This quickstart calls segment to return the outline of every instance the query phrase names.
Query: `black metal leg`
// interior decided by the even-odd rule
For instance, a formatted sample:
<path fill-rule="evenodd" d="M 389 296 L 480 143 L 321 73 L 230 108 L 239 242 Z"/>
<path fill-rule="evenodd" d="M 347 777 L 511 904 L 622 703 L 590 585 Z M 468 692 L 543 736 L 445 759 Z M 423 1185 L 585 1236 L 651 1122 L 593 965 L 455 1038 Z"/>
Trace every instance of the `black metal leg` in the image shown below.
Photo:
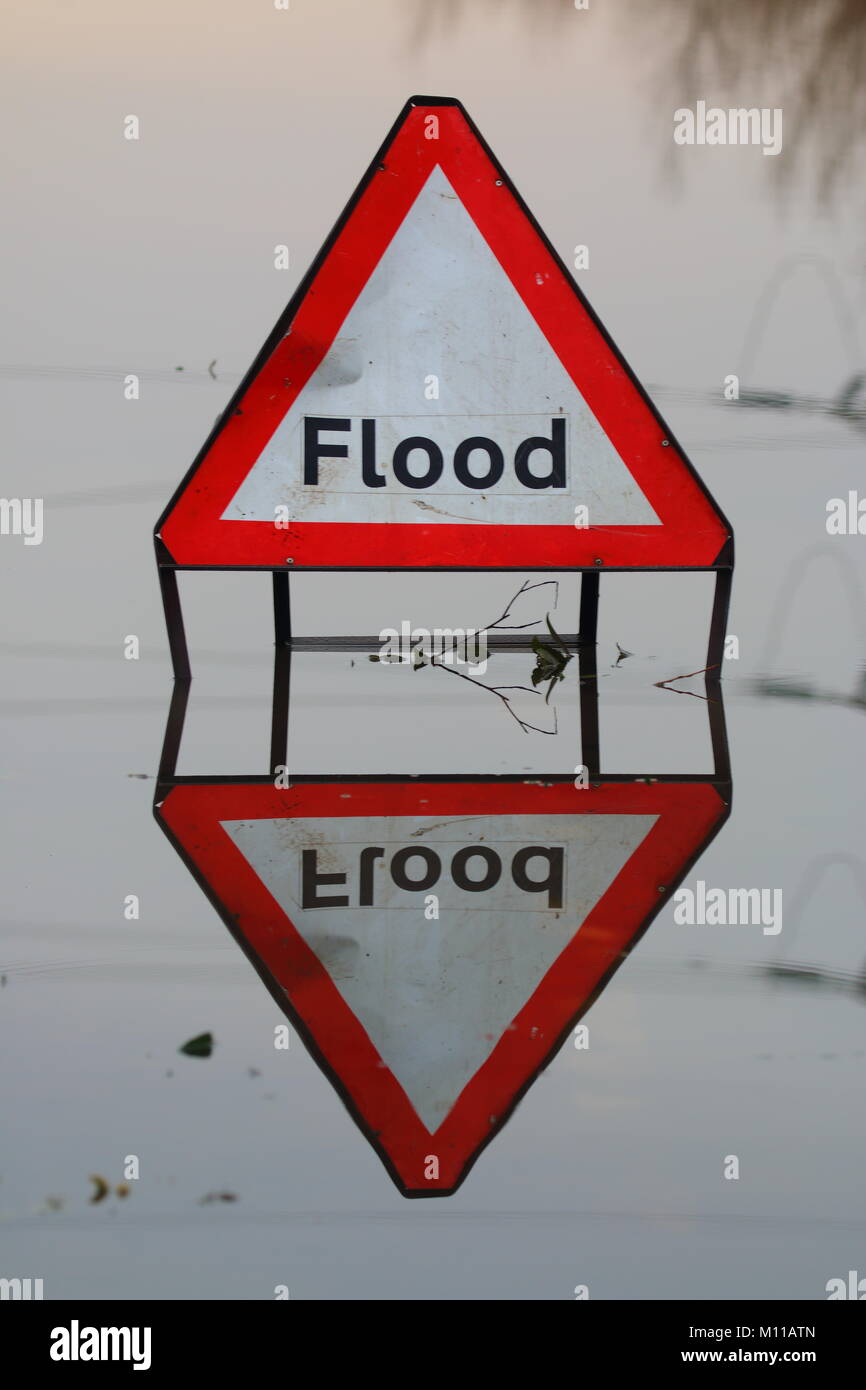
<path fill-rule="evenodd" d="M 276 645 L 275 649 L 271 736 L 270 749 L 270 764 L 271 774 L 275 777 L 278 768 L 287 766 L 289 702 L 291 658 L 292 653 L 290 645 Z"/>
<path fill-rule="evenodd" d="M 273 586 L 274 619 L 275 641 L 278 646 L 291 644 L 292 639 L 290 599 L 289 574 L 284 571 L 274 571 L 272 576 Z"/>
<path fill-rule="evenodd" d="M 174 683 L 157 776 L 155 799 L 157 803 L 162 800 L 175 776 L 191 683 L 190 678 L 177 678 Z"/>
<path fill-rule="evenodd" d="M 599 575 L 597 571 L 586 571 L 581 574 L 580 604 L 579 621 L 579 640 L 582 645 L 595 645 L 597 638 L 597 623 L 599 596 Z"/>
<path fill-rule="evenodd" d="M 597 636 L 599 593 L 599 574 L 589 570 L 581 575 L 581 586 L 578 659 L 580 680 L 580 708 L 582 756 L 590 782 L 600 778 L 600 756 L 597 657 Z"/>
<path fill-rule="evenodd" d="M 173 568 L 159 566 L 159 576 L 172 663 L 175 679 L 180 680 L 187 680 L 191 678 L 191 673 L 177 582 L 177 571 Z"/>
<path fill-rule="evenodd" d="M 723 660 L 733 574 L 732 569 L 721 569 L 716 571 L 716 580 L 707 656 L 707 667 L 715 667 L 720 674 Z"/>
<path fill-rule="evenodd" d="M 721 790 L 727 802 L 731 800 L 731 776 L 730 757 L 722 699 L 721 684 L 733 572 L 730 568 L 717 571 L 707 656 L 707 670 L 705 676 L 705 687 L 709 705 L 710 730 L 716 780 L 722 785 Z"/>

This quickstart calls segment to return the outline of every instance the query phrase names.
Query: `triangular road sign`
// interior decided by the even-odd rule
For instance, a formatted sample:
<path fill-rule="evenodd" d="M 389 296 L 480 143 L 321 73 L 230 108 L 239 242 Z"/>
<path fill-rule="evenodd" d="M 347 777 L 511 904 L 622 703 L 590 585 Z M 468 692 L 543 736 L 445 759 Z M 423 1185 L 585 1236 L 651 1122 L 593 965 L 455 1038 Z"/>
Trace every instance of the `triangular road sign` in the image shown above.
<path fill-rule="evenodd" d="M 456 1187 L 725 819 L 729 807 L 708 781 L 607 783 L 579 790 L 571 784 L 452 782 L 324 782 L 277 790 L 270 783 L 174 785 L 157 809 L 158 820 L 339 1092 L 405 1196 L 448 1195 Z"/>
<path fill-rule="evenodd" d="M 184 567 L 399 569 L 713 568 L 732 564 L 730 528 L 459 102 L 417 97 L 410 100 L 316 260 L 157 526 L 162 561 Z"/>

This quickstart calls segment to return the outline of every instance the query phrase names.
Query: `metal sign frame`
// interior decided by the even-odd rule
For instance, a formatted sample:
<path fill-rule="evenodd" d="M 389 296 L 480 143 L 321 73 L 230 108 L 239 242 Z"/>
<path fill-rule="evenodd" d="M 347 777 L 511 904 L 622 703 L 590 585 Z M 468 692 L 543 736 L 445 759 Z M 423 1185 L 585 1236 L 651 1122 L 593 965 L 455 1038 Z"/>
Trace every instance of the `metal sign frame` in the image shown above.
<path fill-rule="evenodd" d="M 590 583 L 581 594 L 580 634 L 563 639 L 577 659 L 581 736 L 581 760 L 591 784 L 647 780 L 661 782 L 711 781 L 727 805 L 731 799 L 731 768 L 720 674 L 724 643 L 724 620 L 728 596 L 717 600 L 711 621 L 706 670 L 702 672 L 706 697 L 713 766 L 712 773 L 604 773 L 602 767 L 599 722 L 599 698 L 596 641 L 598 587 Z M 177 774 L 177 768 L 192 681 L 190 675 L 175 678 L 156 781 L 154 807 L 173 786 L 213 783 L 272 783 L 277 769 L 288 765 L 291 665 L 293 652 L 338 651 L 373 653 L 381 646 L 376 637 L 290 639 L 279 635 L 275 642 L 269 770 L 263 773 L 223 775 Z M 480 774 L 419 771 L 411 773 L 341 775 L 340 781 L 401 781 L 422 779 L 431 782 L 488 781 L 517 782 L 540 779 L 547 783 L 573 782 L 574 772 Z M 504 652 L 531 651 L 532 637 L 519 633 L 511 635 L 491 634 L 488 650 Z M 290 774 L 290 785 L 334 781 L 335 774 Z M 584 577 L 583 584 L 597 577 L 591 571 Z M 275 589 L 285 576 L 274 574 Z"/>

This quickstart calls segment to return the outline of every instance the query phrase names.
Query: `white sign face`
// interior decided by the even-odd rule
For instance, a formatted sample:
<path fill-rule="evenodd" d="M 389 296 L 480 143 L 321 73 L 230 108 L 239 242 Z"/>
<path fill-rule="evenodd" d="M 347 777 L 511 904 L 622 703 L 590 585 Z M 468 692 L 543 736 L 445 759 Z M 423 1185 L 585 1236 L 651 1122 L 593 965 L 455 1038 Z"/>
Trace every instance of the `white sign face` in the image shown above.
<path fill-rule="evenodd" d="M 438 164 L 429 176 L 355 302 L 334 341 L 222 513 L 222 521 L 274 522 L 276 507 L 287 506 L 292 522 L 454 523 L 574 526 L 576 505 L 586 507 L 591 526 L 661 525 L 658 517 L 527 308 Z M 539 268 L 539 285 L 548 272 Z"/>
<path fill-rule="evenodd" d="M 318 959 L 431 1133 L 437 1130 L 472 1076 L 477 1072 L 558 957 L 658 820 L 657 814 L 558 814 L 260 819 L 219 823 Z M 432 915 L 429 896 L 435 894 L 437 915 Z"/>

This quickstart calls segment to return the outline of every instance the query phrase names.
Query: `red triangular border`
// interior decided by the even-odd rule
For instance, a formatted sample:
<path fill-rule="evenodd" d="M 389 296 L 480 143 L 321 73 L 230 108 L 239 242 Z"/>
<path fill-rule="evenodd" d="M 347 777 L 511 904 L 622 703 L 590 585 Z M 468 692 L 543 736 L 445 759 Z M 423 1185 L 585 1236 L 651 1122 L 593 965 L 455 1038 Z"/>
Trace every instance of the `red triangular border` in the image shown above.
<path fill-rule="evenodd" d="M 410 105 L 271 337 L 272 348 L 253 368 L 157 528 L 170 559 L 181 566 L 282 567 L 291 555 L 292 567 L 360 569 L 426 568 L 575 568 L 601 565 L 618 568 L 708 568 L 717 562 L 731 531 L 562 264 L 458 103 Z M 220 521 L 221 515 L 308 380 L 326 355 L 353 305 L 432 170 L 439 163 L 516 290 L 663 523 L 655 526 L 598 527 L 295 522 L 285 531 L 266 521 Z M 425 139 L 425 120 L 434 114 L 439 122 L 439 139 Z"/>

